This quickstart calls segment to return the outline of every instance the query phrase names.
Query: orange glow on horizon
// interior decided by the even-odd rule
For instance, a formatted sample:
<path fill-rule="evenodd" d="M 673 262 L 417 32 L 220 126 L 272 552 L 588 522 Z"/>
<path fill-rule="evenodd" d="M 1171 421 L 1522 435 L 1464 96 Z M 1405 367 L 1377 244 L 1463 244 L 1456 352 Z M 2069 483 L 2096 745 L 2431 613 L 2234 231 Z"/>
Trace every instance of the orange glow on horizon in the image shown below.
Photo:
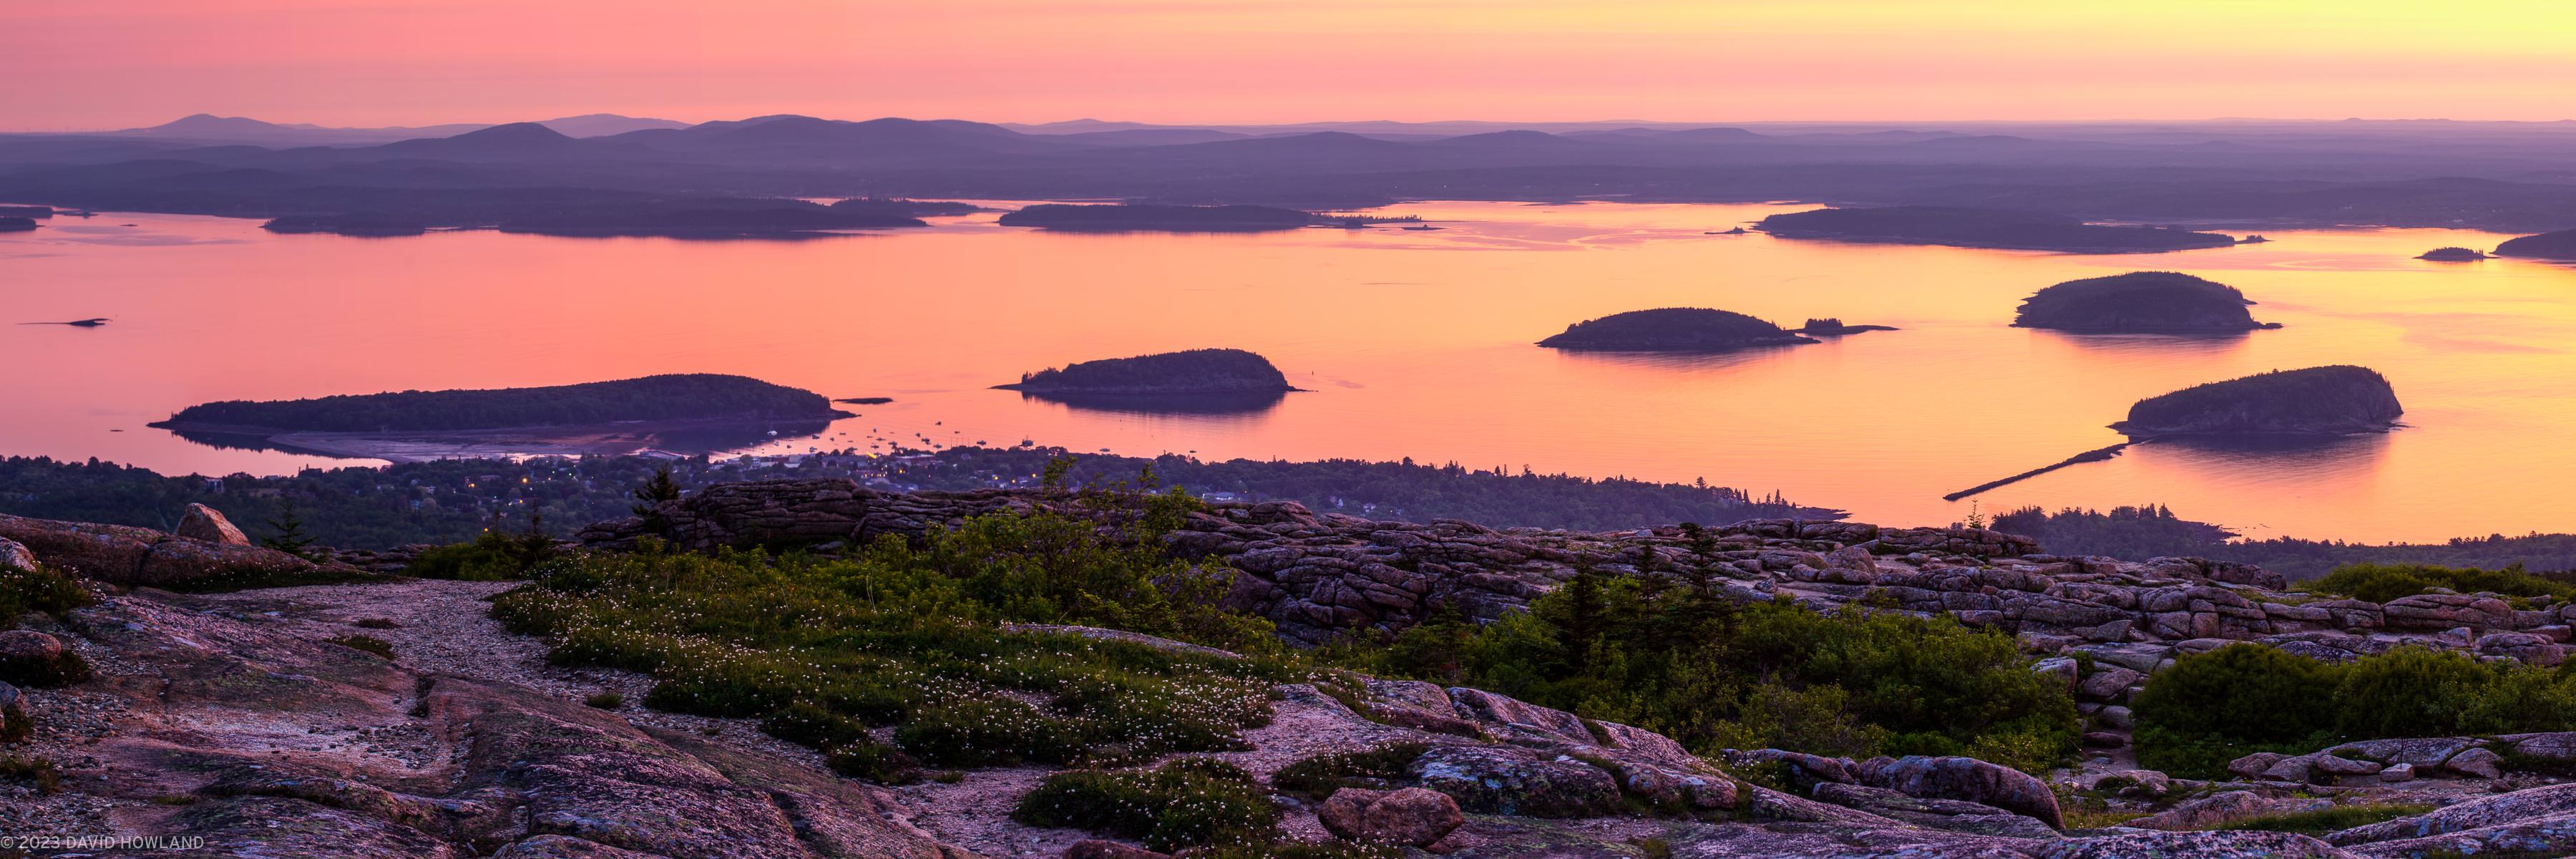
<path fill-rule="evenodd" d="M 1033 122 L 1088 117 L 1170 123 L 1253 123 L 1372 119 L 1855 121 L 2416 117 L 2530 120 L 2569 119 L 2561 94 L 2576 81 L 2576 7 L 2522 0 L 2447 3 L 2179 1 L 2150 5 L 2004 2 L 1536 2 L 1532 0 L 1144 0 L 906 3 L 841 0 L 555 0 L 534 4 L 493 0 L 129 0 L 113 4 L 0 5 L 0 56 L 12 57 L 22 81 L 0 95 L 0 129 L 75 130 L 142 126 L 197 112 L 349 126 L 509 121 L 605 111 L 695 121 L 789 112 L 853 119 L 887 115 Z"/>

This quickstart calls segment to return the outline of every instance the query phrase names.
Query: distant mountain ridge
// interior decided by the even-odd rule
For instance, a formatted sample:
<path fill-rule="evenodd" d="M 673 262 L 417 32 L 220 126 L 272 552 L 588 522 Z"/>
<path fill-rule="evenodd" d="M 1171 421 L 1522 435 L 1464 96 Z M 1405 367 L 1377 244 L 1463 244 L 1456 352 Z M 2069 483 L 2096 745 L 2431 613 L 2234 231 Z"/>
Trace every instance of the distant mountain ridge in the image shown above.
<path fill-rule="evenodd" d="M 97 136 L 150 138 L 225 143 L 312 145 L 341 145 L 394 142 L 413 139 L 450 137 L 503 125 L 524 124 L 539 125 L 574 138 L 605 136 L 655 128 L 686 128 L 688 124 L 670 120 L 599 113 L 521 123 L 482 124 L 466 123 L 411 127 L 339 128 L 302 123 L 277 123 L 244 117 L 230 117 L 199 113 L 159 125 L 93 133 Z"/>

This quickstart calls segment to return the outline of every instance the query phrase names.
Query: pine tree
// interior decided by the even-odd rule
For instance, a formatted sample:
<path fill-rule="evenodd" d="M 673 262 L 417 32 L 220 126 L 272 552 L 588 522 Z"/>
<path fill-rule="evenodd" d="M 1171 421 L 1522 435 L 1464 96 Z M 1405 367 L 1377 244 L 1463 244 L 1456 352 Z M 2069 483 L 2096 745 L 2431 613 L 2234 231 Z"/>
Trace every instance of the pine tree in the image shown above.
<path fill-rule="evenodd" d="M 310 560 L 314 559 L 315 552 L 311 548 L 315 541 L 305 532 L 292 495 L 282 497 L 281 513 L 265 522 L 276 533 L 261 540 L 262 546 Z"/>

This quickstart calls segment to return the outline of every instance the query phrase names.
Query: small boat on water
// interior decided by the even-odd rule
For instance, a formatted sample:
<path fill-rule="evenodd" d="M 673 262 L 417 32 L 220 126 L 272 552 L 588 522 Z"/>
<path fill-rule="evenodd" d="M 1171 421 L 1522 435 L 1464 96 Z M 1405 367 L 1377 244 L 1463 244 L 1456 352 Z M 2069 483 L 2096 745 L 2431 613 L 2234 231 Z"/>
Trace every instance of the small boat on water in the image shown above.
<path fill-rule="evenodd" d="M 1417 224 L 1400 228 L 1409 231 L 1424 231 L 1439 230 L 1444 228 L 1426 224 Z"/>
<path fill-rule="evenodd" d="M 61 325 L 79 327 L 98 327 L 110 322 L 111 318 L 102 317 L 67 321 L 48 321 L 26 322 L 19 324 L 26 325 Z"/>

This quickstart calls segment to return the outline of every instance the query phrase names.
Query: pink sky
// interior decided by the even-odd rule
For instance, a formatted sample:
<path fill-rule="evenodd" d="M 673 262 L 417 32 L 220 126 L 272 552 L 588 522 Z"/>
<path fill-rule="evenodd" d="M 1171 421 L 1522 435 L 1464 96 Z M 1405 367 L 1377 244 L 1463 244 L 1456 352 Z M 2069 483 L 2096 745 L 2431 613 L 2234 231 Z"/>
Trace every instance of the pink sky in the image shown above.
<path fill-rule="evenodd" d="M 2445 3 L 2170 0 L 2154 3 L 1838 0 L 1555 2 L 1520 0 L 427 0 L 0 1 L 0 48 L 16 80 L 0 91 L 0 129 L 70 130 L 136 127 L 199 112 L 350 126 L 510 121 L 603 111 L 693 121 L 789 112 L 853 119 L 887 115 L 1034 122 L 1086 117 L 1172 123 L 1395 119 L 1754 121 L 1759 120 L 2189 119 L 2229 116 L 2558 120 L 2575 115 L 2562 95 L 2576 86 L 2576 7 L 2534 0 L 2467 0 Z"/>

